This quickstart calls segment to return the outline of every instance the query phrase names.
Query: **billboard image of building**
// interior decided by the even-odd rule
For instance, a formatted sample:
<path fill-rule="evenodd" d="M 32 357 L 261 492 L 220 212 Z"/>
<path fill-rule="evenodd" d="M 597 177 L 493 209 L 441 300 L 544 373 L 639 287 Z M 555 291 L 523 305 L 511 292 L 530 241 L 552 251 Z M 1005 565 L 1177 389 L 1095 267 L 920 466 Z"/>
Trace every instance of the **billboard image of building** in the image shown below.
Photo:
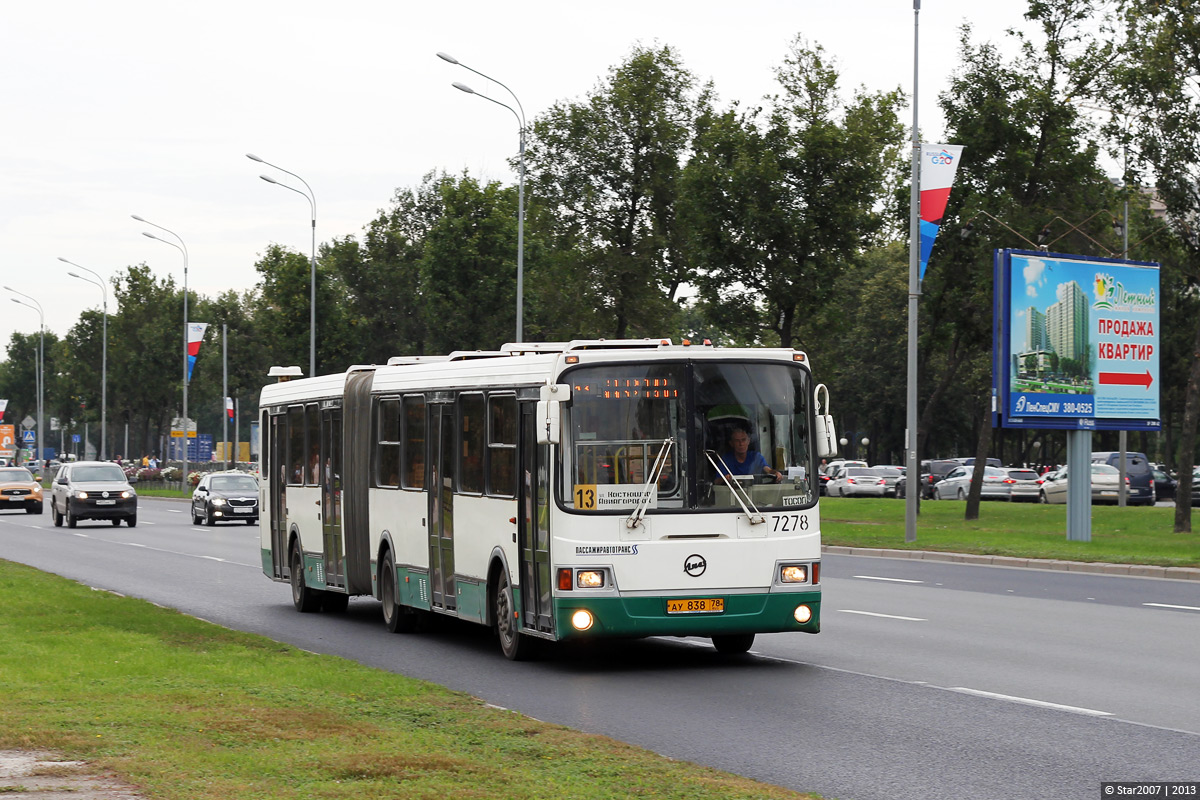
<path fill-rule="evenodd" d="M 1004 250 L 996 252 L 997 304 L 995 374 L 996 410 L 1004 426 L 1046 428 L 1158 429 L 1160 422 L 1159 387 L 1159 271 L 1155 264 L 1036 252 Z"/>

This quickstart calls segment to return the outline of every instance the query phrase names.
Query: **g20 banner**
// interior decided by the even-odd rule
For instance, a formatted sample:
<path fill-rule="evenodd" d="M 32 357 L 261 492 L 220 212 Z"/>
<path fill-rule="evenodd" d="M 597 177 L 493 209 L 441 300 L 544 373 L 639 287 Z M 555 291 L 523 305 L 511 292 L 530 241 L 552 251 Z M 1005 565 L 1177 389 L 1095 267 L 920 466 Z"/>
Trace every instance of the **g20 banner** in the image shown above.
<path fill-rule="evenodd" d="M 1151 430 L 1160 429 L 1160 296 L 1158 264 L 1031 251 L 996 250 L 996 305 L 993 367 L 995 400 L 994 411 L 1004 427 Z"/>

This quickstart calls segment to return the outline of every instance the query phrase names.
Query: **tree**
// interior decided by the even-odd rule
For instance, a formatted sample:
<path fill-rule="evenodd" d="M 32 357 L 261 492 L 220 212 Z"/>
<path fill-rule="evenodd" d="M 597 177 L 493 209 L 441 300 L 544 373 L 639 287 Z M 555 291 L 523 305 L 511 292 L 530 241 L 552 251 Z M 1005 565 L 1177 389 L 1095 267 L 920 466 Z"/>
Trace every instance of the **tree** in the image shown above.
<path fill-rule="evenodd" d="M 670 47 L 651 49 L 636 47 L 630 57 L 582 102 L 557 104 L 534 122 L 526 157 L 532 199 L 554 205 L 556 251 L 574 250 L 571 267 L 587 276 L 588 295 L 575 300 L 599 309 L 606 318 L 606 334 L 622 339 L 632 334 L 659 335 L 666 322 L 674 327 L 678 291 L 693 275 L 680 256 L 680 239 L 675 220 L 679 173 L 687 148 L 697 103 L 691 97 L 694 79 Z"/>
<path fill-rule="evenodd" d="M 760 108 L 705 114 L 698 124 L 695 153 L 684 172 L 681 217 L 686 223 L 689 255 L 700 267 L 699 283 L 703 297 L 721 316 L 720 322 L 743 338 L 762 342 L 767 332 L 785 348 L 804 341 L 816 326 L 806 325 L 831 298 L 838 278 L 858 253 L 878 241 L 885 222 L 879 210 L 889 171 L 897 168 L 903 134 L 896 115 L 900 94 L 858 92 L 845 107 L 838 95 L 838 76 L 819 46 L 809 47 L 798 37 L 777 76 L 783 90 L 766 113 Z M 807 349 L 820 347 L 814 336 Z"/>
<path fill-rule="evenodd" d="M 1123 34 L 1122 59 L 1113 71 L 1113 105 L 1128 122 L 1109 131 L 1134 153 L 1133 165 L 1145 163 L 1156 178 L 1157 191 L 1166 206 L 1168 220 L 1178 248 L 1181 289 L 1193 298 L 1200 283 L 1200 142 L 1200 23 L 1194 3 L 1165 3 L 1160 0 L 1122 0 L 1117 21 Z M 1200 415 L 1200 343 L 1200 318 L 1193 314 L 1191 356 L 1184 396 L 1177 466 L 1179 478 L 1174 529 L 1178 532 L 1191 532 L 1190 497 Z"/>

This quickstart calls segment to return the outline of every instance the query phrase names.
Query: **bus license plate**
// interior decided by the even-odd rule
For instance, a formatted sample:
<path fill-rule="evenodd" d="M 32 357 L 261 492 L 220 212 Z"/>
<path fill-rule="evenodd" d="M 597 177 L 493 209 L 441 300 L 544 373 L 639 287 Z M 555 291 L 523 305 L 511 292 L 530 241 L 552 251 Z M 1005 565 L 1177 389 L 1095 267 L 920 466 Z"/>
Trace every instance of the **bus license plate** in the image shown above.
<path fill-rule="evenodd" d="M 691 614 L 724 613 L 724 598 L 689 598 L 687 599 L 667 599 L 667 614 Z"/>

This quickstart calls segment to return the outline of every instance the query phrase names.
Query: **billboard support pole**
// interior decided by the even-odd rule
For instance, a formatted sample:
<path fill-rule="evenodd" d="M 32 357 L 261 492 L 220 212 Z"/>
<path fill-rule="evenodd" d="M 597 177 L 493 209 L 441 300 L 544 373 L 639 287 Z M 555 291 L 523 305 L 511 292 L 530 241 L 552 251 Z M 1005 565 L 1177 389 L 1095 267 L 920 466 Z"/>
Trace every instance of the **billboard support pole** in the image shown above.
<path fill-rule="evenodd" d="M 1069 541 L 1091 542 L 1091 430 L 1068 430 L 1067 437 L 1068 490 L 1067 495 L 1067 537 Z"/>

